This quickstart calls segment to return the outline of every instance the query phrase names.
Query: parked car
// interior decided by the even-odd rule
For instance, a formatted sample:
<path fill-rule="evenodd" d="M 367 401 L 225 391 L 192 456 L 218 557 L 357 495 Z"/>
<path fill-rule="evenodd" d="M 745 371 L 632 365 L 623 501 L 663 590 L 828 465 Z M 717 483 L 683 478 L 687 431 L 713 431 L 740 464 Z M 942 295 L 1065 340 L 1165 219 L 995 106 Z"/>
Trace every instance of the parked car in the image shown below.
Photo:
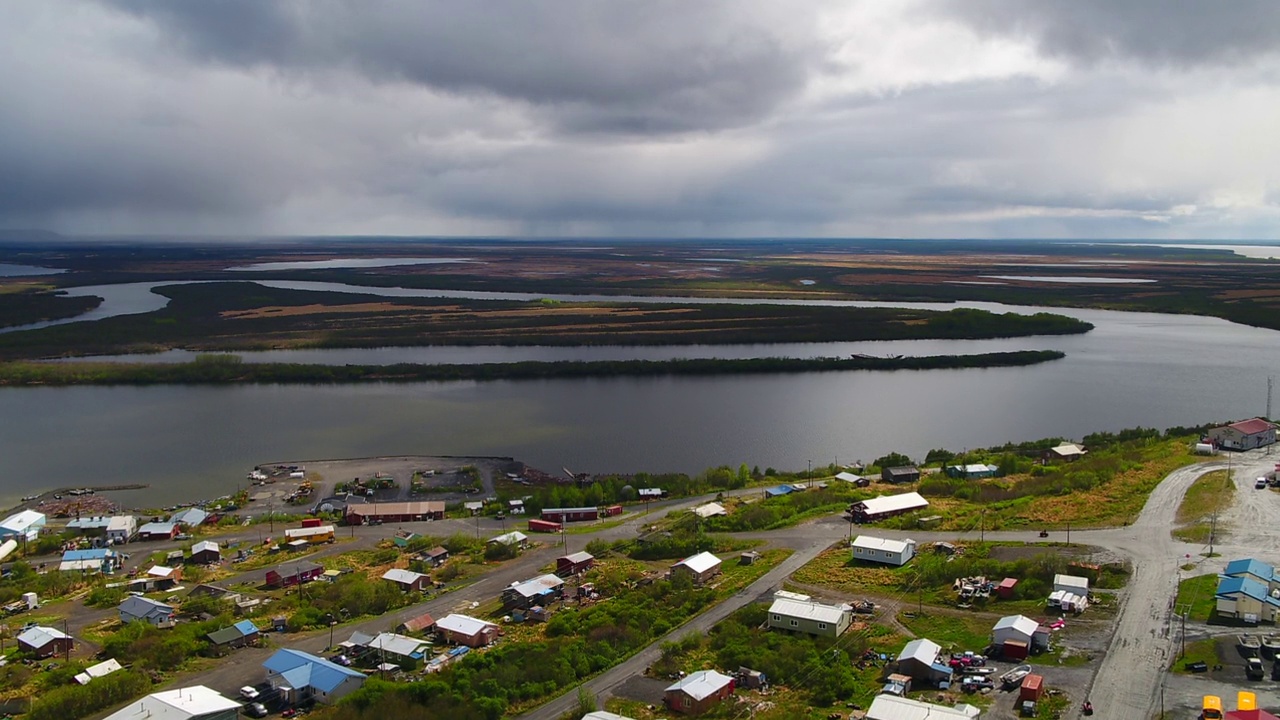
<path fill-rule="evenodd" d="M 965 676 L 961 682 L 961 689 L 967 692 L 974 692 L 985 689 L 994 689 L 994 682 L 990 677 L 982 676 Z"/>
<path fill-rule="evenodd" d="M 1264 668 L 1261 659 L 1255 657 L 1247 658 L 1245 668 L 1247 678 L 1251 680 L 1262 680 L 1265 675 Z"/>
<path fill-rule="evenodd" d="M 259 696 L 258 690 L 251 686 L 243 686 L 239 691 L 241 698 L 248 700 L 256 700 Z"/>
<path fill-rule="evenodd" d="M 257 702 L 253 702 L 243 706 L 243 712 L 247 715 L 254 718 L 264 718 L 268 713 L 266 707 L 261 703 Z"/>
<path fill-rule="evenodd" d="M 1255 489 L 1265 489 L 1267 486 L 1267 481 L 1265 477 L 1257 477 L 1255 484 Z"/>
<path fill-rule="evenodd" d="M 346 667 L 351 665 L 351 659 L 344 654 L 338 654 L 331 657 L 330 661 L 336 664 Z"/>

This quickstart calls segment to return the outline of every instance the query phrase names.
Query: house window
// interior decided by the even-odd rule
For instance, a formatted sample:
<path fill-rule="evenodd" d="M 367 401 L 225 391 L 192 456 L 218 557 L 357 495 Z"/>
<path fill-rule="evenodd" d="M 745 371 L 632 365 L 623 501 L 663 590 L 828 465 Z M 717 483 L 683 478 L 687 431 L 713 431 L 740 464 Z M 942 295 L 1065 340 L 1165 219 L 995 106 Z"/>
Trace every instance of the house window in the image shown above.
<path fill-rule="evenodd" d="M 773 620 L 779 622 L 781 621 L 781 616 L 776 614 L 774 615 L 773 616 Z"/>
<path fill-rule="evenodd" d="M 790 619 L 790 624 L 793 628 L 798 626 L 798 621 L 794 619 Z"/>
<path fill-rule="evenodd" d="M 824 630 L 828 628 L 826 623 L 818 623 L 818 626 L 820 630 Z"/>
<path fill-rule="evenodd" d="M 682 703 L 683 707 L 687 708 L 691 706 L 691 702 L 690 698 L 686 696 L 686 697 L 682 698 Z"/>

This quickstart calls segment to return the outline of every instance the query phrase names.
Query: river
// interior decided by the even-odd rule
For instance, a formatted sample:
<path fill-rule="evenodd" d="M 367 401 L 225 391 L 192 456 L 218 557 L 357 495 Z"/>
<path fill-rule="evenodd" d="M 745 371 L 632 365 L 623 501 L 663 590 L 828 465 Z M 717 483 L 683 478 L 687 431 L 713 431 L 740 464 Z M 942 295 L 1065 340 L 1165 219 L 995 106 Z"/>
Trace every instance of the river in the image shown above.
<path fill-rule="evenodd" d="M 268 461 L 407 454 L 510 455 L 552 473 L 565 466 L 577 472 L 697 471 L 723 463 L 794 469 L 833 462 L 870 461 L 892 449 L 920 458 L 932 447 L 956 450 L 1051 436 L 1079 439 L 1084 433 L 1142 425 L 1164 427 L 1259 415 L 1266 410 L 1266 382 L 1280 347 L 1280 333 L 1199 317 L 1083 310 L 1053 310 L 1091 321 L 1098 327 L 1086 335 L 1003 340 L 736 346 L 723 355 L 979 352 L 1009 348 L 1062 349 L 1067 359 L 1024 368 L 924 371 L 807 373 L 749 376 L 581 379 L 318 386 L 16 388 L 0 391 L 0 452 L 1 502 L 55 485 L 150 483 L 147 491 L 112 493 L 126 504 L 152 506 L 213 496 L 234 490 L 252 465 Z M 330 352 L 334 362 L 472 362 L 536 357 L 695 356 L 713 349 L 400 348 L 293 352 L 286 357 L 310 363 Z M 155 303 L 151 298 L 120 288 L 138 303 Z M 979 304 L 997 310 L 1037 310 Z"/>

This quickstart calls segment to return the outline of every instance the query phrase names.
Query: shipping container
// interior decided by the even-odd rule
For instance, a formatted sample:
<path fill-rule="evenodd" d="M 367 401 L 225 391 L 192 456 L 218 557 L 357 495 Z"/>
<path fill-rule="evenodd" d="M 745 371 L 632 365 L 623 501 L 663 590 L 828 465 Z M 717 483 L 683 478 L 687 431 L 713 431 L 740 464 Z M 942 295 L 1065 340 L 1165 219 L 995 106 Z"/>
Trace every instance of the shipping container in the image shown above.
<path fill-rule="evenodd" d="M 561 523 L 535 519 L 528 520 L 528 530 L 531 532 L 554 533 L 562 531 L 564 526 Z"/>

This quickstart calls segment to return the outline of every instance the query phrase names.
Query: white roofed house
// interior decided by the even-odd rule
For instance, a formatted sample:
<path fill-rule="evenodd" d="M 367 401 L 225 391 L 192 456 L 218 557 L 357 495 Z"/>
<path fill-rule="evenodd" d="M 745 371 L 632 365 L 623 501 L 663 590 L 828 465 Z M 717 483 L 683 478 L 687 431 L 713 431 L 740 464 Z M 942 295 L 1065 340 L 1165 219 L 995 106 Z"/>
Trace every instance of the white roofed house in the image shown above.
<path fill-rule="evenodd" d="M 980 717 L 982 711 L 977 707 L 963 703 L 952 706 L 943 706 L 892 695 L 882 694 L 875 697 L 865 715 L 865 720 L 974 720 Z"/>
<path fill-rule="evenodd" d="M 858 535 L 851 544 L 853 559 L 897 566 L 901 566 L 910 561 L 915 554 L 916 544 L 914 540 L 896 540 L 863 535 Z"/>
<path fill-rule="evenodd" d="M 431 583 L 429 575 L 415 572 L 405 569 L 391 568 L 380 577 L 397 585 L 404 591 L 423 591 L 430 587 Z"/>
<path fill-rule="evenodd" d="M 0 538 L 10 538 L 22 541 L 32 541 L 37 539 L 40 533 L 45 526 L 47 518 L 44 514 L 30 510 L 23 510 L 0 521 Z"/>
<path fill-rule="evenodd" d="M 242 703 L 230 699 L 205 686 L 195 686 L 154 693 L 130 704 L 108 716 L 103 720 L 237 720 Z"/>
<path fill-rule="evenodd" d="M 444 637 L 447 642 L 474 648 L 483 647 L 495 641 L 501 632 L 497 625 L 469 616 L 458 614 L 450 614 L 436 621 L 436 630 Z"/>
<path fill-rule="evenodd" d="M 1021 615 L 1012 615 L 1001 618 L 992 628 L 992 644 L 996 646 L 1002 646 L 1007 642 L 1024 643 L 1028 649 L 1048 649 L 1048 634 L 1038 621 Z"/>
<path fill-rule="evenodd" d="M 705 551 L 676 563 L 671 567 L 670 574 L 673 579 L 681 574 L 689 576 L 695 584 L 700 584 L 708 581 L 721 572 L 721 560 L 712 553 Z"/>
<path fill-rule="evenodd" d="M 527 545 L 528 539 L 527 535 L 518 531 L 512 531 L 489 539 L 487 542 L 491 544 L 498 544 L 523 547 Z"/>
<path fill-rule="evenodd" d="M 828 637 L 837 637 L 847 630 L 852 620 L 852 609 L 847 605 L 828 605 L 810 600 L 801 600 L 776 596 L 768 612 L 767 623 L 769 628 L 799 632 Z"/>
<path fill-rule="evenodd" d="M 934 683 L 951 679 L 952 670 L 941 656 L 941 646 L 925 638 L 920 638 L 907 643 L 897 657 L 898 672 L 911 677 L 916 680 L 922 680 Z"/>
<path fill-rule="evenodd" d="M 210 541 L 202 541 L 195 544 L 192 548 L 189 562 L 193 564 L 200 564 L 205 565 L 218 563 L 221 559 L 221 554 L 219 546 L 216 542 Z"/>
<path fill-rule="evenodd" d="M 389 632 L 383 632 L 373 636 L 358 632 L 354 632 L 348 642 L 353 645 L 359 646 L 379 655 L 379 663 L 384 658 L 398 664 L 414 661 L 423 661 L 431 651 L 431 643 L 420 639 Z"/>
<path fill-rule="evenodd" d="M 528 609 L 535 606 L 545 607 L 550 603 L 560 599 L 563 593 L 564 580 L 553 574 L 546 574 L 521 582 L 516 582 L 502 592 L 501 600 L 505 610 Z"/>
<path fill-rule="evenodd" d="M 72 637 L 55 628 L 42 626 L 37 626 L 29 628 L 18 635 L 17 640 L 20 649 L 30 653 L 36 658 L 41 659 L 56 655 L 69 653 L 73 647 L 74 641 Z"/>
<path fill-rule="evenodd" d="M 127 515 L 125 516 L 115 516 L 109 519 L 108 524 L 105 530 L 106 536 L 110 541 L 119 544 L 127 543 L 137 535 L 138 531 L 137 519 L 133 516 Z"/>
<path fill-rule="evenodd" d="M 691 673 L 665 689 L 664 702 L 670 710 L 684 714 L 699 714 L 733 695 L 736 683 L 732 677 L 713 670 L 702 670 Z"/>
<path fill-rule="evenodd" d="M 853 521 L 859 523 L 867 523 L 921 509 L 928 507 L 928 501 L 916 491 L 895 495 L 879 496 L 851 504 L 848 512 Z"/>

